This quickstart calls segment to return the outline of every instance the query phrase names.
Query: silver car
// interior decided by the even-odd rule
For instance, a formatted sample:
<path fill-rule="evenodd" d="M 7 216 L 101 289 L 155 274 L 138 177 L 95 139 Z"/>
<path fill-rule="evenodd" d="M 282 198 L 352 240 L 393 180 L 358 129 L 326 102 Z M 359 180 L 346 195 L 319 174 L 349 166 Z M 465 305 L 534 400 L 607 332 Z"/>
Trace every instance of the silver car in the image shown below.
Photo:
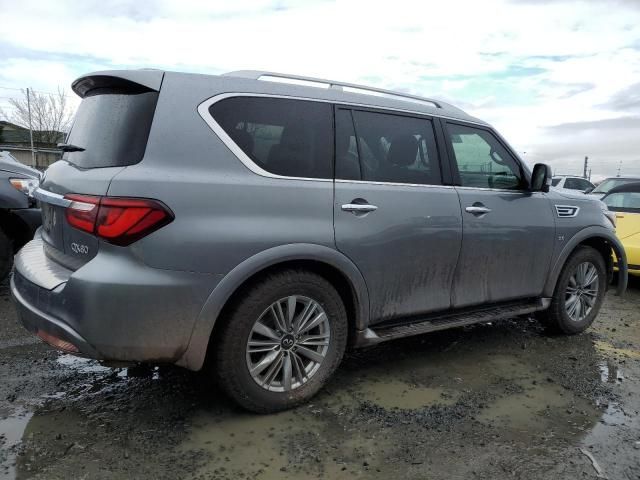
<path fill-rule="evenodd" d="M 613 273 L 612 250 L 619 264 L 618 293 L 625 291 L 627 274 L 624 251 L 614 233 L 614 217 L 598 199 L 550 192 L 550 167 L 539 163 L 531 172 L 493 127 L 442 101 L 337 82 L 253 71 L 214 76 L 145 70 L 97 72 L 75 80 L 73 90 L 83 99 L 60 161 L 50 167 L 35 195 L 42 207 L 43 227 L 16 257 L 11 287 L 22 324 L 42 339 L 62 351 L 110 362 L 172 363 L 197 371 L 208 363 L 224 390 L 243 407 L 258 412 L 280 411 L 310 399 L 327 381 L 338 366 L 347 346 L 362 347 L 401 337 L 536 312 L 551 329 L 568 334 L 580 333 L 594 321 Z"/>

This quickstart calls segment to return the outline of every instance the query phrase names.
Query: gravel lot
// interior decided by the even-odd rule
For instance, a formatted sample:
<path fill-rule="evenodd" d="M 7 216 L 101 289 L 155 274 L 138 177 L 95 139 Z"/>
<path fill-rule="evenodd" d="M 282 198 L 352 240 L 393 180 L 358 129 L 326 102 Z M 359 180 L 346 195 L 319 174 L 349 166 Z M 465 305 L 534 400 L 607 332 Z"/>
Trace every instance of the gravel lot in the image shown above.
<path fill-rule="evenodd" d="M 0 287 L 0 478 L 69 479 L 81 478 L 314 479 L 368 478 L 401 479 L 575 479 L 579 478 L 640 479 L 640 282 L 634 280 L 623 300 L 610 293 L 601 314 L 589 332 L 575 337 L 547 337 L 533 319 L 516 319 L 402 340 L 348 354 L 332 383 L 310 404 L 278 415 L 260 416 L 244 413 L 224 398 L 204 375 L 173 368 L 111 370 L 93 362 L 57 353 L 33 338 L 17 324 L 6 285 Z"/>

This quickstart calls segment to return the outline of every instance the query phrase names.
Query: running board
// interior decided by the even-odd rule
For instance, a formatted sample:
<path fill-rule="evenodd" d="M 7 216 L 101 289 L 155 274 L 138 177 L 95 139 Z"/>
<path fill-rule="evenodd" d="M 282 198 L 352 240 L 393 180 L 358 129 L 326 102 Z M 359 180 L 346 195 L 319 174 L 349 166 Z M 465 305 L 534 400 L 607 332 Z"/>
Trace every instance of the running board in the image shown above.
<path fill-rule="evenodd" d="M 550 305 L 551 299 L 547 298 L 541 298 L 531 301 L 514 303 L 482 309 L 468 310 L 463 312 L 445 313 L 410 323 L 406 323 L 387 326 L 381 325 L 356 332 L 355 347 L 361 347 L 372 345 L 394 339 L 427 333 L 457 327 L 514 317 L 546 309 Z"/>

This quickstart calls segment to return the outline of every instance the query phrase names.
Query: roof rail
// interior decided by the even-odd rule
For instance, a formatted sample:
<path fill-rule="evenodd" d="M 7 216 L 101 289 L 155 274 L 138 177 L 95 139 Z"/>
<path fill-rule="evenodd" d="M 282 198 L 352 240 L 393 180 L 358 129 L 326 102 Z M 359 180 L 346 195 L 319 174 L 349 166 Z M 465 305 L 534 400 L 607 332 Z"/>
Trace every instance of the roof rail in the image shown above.
<path fill-rule="evenodd" d="M 269 80 L 278 82 L 291 83 L 300 85 L 334 89 L 356 93 L 372 94 L 374 95 L 422 103 L 426 103 L 437 108 L 448 108 L 458 110 L 457 108 L 443 102 L 429 98 L 383 89 L 344 82 L 294 75 L 263 71 L 242 70 L 225 73 L 224 76 L 230 76 L 254 79 L 257 80 Z"/>

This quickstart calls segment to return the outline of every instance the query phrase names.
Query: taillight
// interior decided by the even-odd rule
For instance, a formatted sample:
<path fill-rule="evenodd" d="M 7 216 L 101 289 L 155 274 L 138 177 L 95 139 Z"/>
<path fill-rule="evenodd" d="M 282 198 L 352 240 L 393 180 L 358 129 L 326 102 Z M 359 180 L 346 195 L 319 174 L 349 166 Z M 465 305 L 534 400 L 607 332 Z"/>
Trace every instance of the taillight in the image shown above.
<path fill-rule="evenodd" d="M 73 194 L 69 194 L 64 197 L 72 202 L 66 209 L 66 217 L 69 224 L 78 229 L 95 235 L 111 243 L 122 246 L 128 245 L 171 222 L 174 217 L 171 211 L 159 201 L 148 199 L 113 197 L 104 197 Z"/>

